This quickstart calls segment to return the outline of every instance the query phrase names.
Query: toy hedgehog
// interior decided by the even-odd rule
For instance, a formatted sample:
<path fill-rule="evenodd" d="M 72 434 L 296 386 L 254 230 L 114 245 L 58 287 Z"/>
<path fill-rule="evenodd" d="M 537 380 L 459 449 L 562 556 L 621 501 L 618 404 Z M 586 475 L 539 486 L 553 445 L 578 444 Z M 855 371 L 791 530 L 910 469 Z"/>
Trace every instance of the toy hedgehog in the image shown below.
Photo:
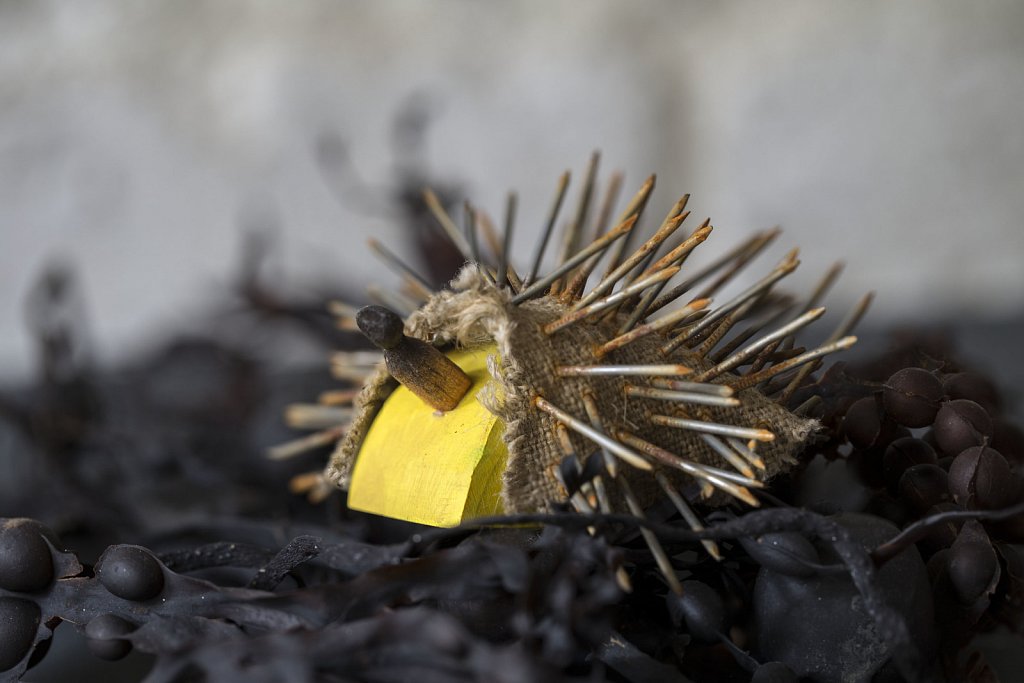
<path fill-rule="evenodd" d="M 272 451 L 278 458 L 338 440 L 325 472 L 298 477 L 292 488 L 321 498 L 333 487 L 348 489 L 351 508 L 430 525 L 450 526 L 480 515 L 545 511 L 567 499 L 580 512 L 626 510 L 638 516 L 653 501 L 666 495 L 694 529 L 702 524 L 689 504 L 698 500 L 720 503 L 731 497 L 756 506 L 754 490 L 791 465 L 818 423 L 802 416 L 810 406 L 786 407 L 826 354 L 848 348 L 857 340 L 848 335 L 871 301 L 868 295 L 820 348 L 795 348 L 793 334 L 824 314 L 818 303 L 840 272 L 835 265 L 804 302 L 775 293 L 773 287 L 799 265 L 794 249 L 764 277 L 738 295 L 712 305 L 712 299 L 779 235 L 777 229 L 756 234 L 719 259 L 697 271 L 683 267 L 690 255 L 713 231 L 708 219 L 691 231 L 683 231 L 688 195 L 679 199 L 647 240 L 631 248 L 655 181 L 650 176 L 617 219 L 608 221 L 618 182 L 616 175 L 594 221 L 590 221 L 597 157 L 591 161 L 577 209 L 566 225 L 556 266 L 546 275 L 538 274 L 568 188 L 568 173 L 562 175 L 529 271 L 523 276 L 508 262 L 517 199 L 510 195 L 500 238 L 485 215 L 467 206 L 467 230 L 460 231 L 431 191 L 424 200 L 467 263 L 448 287 L 438 292 L 382 245 L 371 241 L 371 247 L 402 274 L 416 303 L 395 296 L 378 296 L 392 308 L 334 306 L 343 326 L 354 322 L 383 351 L 360 391 L 328 393 L 320 402 L 335 407 L 351 401 L 355 408 L 292 406 L 290 423 L 328 429 Z M 338 354 L 334 374 L 347 379 L 368 360 L 363 354 Z M 480 228 L 495 256 L 490 264 L 481 258 L 477 234 Z M 601 263 L 604 272 L 588 285 Z"/>

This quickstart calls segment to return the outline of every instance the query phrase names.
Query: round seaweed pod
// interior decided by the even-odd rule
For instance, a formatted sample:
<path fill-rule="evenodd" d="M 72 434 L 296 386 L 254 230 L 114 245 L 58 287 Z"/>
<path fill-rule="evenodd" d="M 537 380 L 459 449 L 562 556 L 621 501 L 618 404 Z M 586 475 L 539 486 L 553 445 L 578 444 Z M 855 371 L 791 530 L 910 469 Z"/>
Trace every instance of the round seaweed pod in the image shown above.
<path fill-rule="evenodd" d="M 995 449 L 984 446 L 977 446 L 966 449 L 955 458 L 950 468 L 949 475 L 950 491 L 956 501 L 967 508 L 997 508 L 1008 503 L 1016 489 L 1016 483 L 1006 459 Z"/>
<path fill-rule="evenodd" d="M 936 464 L 925 464 L 914 465 L 906 469 L 901 476 L 898 485 L 899 496 L 919 512 L 923 512 L 931 507 L 949 499 L 949 477 L 947 472 Z"/>
<path fill-rule="evenodd" d="M 792 577 L 763 567 L 758 574 L 753 593 L 752 654 L 763 661 L 781 661 L 801 678 L 824 680 L 870 680 L 894 654 L 894 648 L 879 631 L 875 619 L 863 606 L 862 596 L 847 574 L 824 572 L 812 577 Z M 915 641 L 927 648 L 935 640 L 932 596 L 926 567 L 915 547 L 909 546 L 878 569 L 877 580 L 882 591 L 890 597 L 889 607 L 899 614 Z M 869 549 L 890 539 L 900 530 L 889 522 L 870 515 L 845 513 L 832 517 L 848 530 L 854 540 Z M 819 542 L 820 563 L 827 565 L 839 560 L 833 549 Z"/>
<path fill-rule="evenodd" d="M 882 432 L 884 416 L 875 397 L 866 397 L 858 400 L 849 407 L 843 419 L 842 428 L 845 435 L 854 446 L 861 449 L 871 448 L 878 440 Z"/>
<path fill-rule="evenodd" d="M 903 426 L 914 428 L 925 427 L 932 423 L 943 395 L 943 385 L 933 374 L 924 369 L 911 367 L 899 370 L 887 379 L 882 396 L 886 413 Z"/>
<path fill-rule="evenodd" d="M 41 524 L 35 520 L 22 518 L 0 520 L 0 588 L 16 592 L 31 592 L 45 589 L 54 581 L 54 564 L 50 546 L 44 536 L 50 532 Z"/>
<path fill-rule="evenodd" d="M 951 547 L 948 569 L 948 574 L 961 602 L 966 605 L 972 605 L 987 591 L 998 577 L 999 566 L 995 551 L 988 539 L 972 539 L 963 534 Z"/>
<path fill-rule="evenodd" d="M 955 455 L 970 447 L 982 445 L 985 439 L 990 438 L 994 432 L 992 422 L 987 412 L 976 402 L 965 399 L 957 399 L 943 404 L 937 412 L 933 426 L 934 437 L 941 450 L 948 455 Z"/>
<path fill-rule="evenodd" d="M 100 615 L 94 618 L 86 625 L 85 632 L 89 649 L 96 656 L 102 659 L 113 661 L 121 659 L 128 655 L 132 649 L 132 643 L 124 637 L 135 630 L 135 625 L 119 616 L 110 613 Z"/>
<path fill-rule="evenodd" d="M 887 447 L 883 456 L 883 475 L 887 486 L 893 493 L 898 490 L 900 479 L 905 471 L 913 466 L 923 464 L 934 464 L 938 459 L 932 447 L 922 440 L 912 437 L 903 437 L 894 441 Z"/>
<path fill-rule="evenodd" d="M 113 594 L 126 600 L 143 601 L 155 598 L 162 592 L 164 585 L 164 578 L 162 565 L 150 552 L 141 546 L 125 545 L 115 545 L 108 548 L 100 558 L 96 566 L 96 574 L 103 586 Z"/>
<path fill-rule="evenodd" d="M 13 597 L 0 597 L 0 672 L 9 670 L 20 662 L 29 654 L 41 621 L 41 610 L 37 604 L 29 600 Z"/>
<path fill-rule="evenodd" d="M 942 387 L 948 399 L 966 399 L 974 401 L 991 414 L 997 411 L 1001 404 L 999 392 L 990 380 L 982 375 L 974 372 L 963 372 L 948 375 L 942 379 Z"/>

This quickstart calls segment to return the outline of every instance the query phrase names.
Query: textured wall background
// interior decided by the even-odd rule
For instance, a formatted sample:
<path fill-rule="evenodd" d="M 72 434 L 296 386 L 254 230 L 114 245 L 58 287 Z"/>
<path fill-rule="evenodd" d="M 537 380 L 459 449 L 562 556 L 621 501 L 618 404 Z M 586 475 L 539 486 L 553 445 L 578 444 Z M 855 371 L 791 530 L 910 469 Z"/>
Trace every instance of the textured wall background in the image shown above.
<path fill-rule="evenodd" d="M 238 0 L 122 3 L 109 0 L 0 2 L 0 374 L 26 375 L 32 362 L 23 317 L 24 300 L 42 265 L 58 257 L 77 264 L 98 349 L 105 359 L 187 322 L 226 283 L 238 260 L 243 230 L 255 219 L 277 225 L 284 279 L 296 284 L 326 271 L 358 282 L 381 277 L 361 244 L 369 234 L 396 238 L 395 222 L 340 203 L 330 190 L 313 152 L 318 135 L 335 132 L 348 142 L 355 165 L 371 180 L 393 178 L 392 122 L 410 96 L 427 91 L 437 110 L 427 138 L 432 172 L 463 181 L 476 203 L 497 212 L 508 187 L 521 190 L 520 262 L 525 260 L 557 175 L 569 165 L 580 174 L 591 149 L 603 149 L 605 169 L 622 168 L 631 192 L 651 170 L 660 174 L 653 209 L 662 213 L 681 192 L 690 191 L 695 216 L 711 215 L 718 231 L 706 254 L 757 228 L 780 223 L 787 231 L 777 250 L 794 243 L 804 247 L 804 281 L 811 281 L 837 256 L 849 264 L 835 301 L 850 302 L 866 288 L 880 291 L 874 321 L 932 320 L 976 313 L 996 317 L 1020 314 L 1024 298 L 1024 39 L 1024 3 L 1004 2 L 672 2 L 255 2 Z"/>

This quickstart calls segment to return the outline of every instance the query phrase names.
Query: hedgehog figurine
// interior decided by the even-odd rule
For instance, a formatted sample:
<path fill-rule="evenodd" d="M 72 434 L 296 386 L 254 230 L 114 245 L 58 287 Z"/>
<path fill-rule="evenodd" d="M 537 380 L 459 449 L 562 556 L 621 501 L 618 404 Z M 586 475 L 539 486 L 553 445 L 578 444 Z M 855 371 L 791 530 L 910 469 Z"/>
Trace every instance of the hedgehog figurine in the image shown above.
<path fill-rule="evenodd" d="M 867 295 L 822 346 L 809 350 L 796 346 L 793 335 L 825 312 L 817 305 L 840 271 L 837 263 L 808 297 L 800 301 L 773 291 L 775 285 L 798 267 L 797 251 L 790 251 L 763 279 L 720 303 L 711 300 L 780 234 L 776 229 L 755 234 L 713 263 L 691 271 L 684 263 L 713 230 L 708 219 L 691 231 L 679 230 L 689 215 L 683 195 L 648 239 L 631 248 L 655 182 L 651 175 L 615 221 L 608 221 L 619 177 L 615 176 L 594 220 L 590 221 L 597 156 L 590 165 L 575 214 L 567 221 L 556 266 L 544 276 L 538 273 L 567 191 L 569 173 L 562 175 L 528 274 L 520 275 L 509 260 L 516 201 L 510 194 L 501 237 L 484 215 L 467 206 L 467 230 L 461 232 L 431 191 L 424 194 L 429 207 L 467 263 L 444 290 L 432 292 L 426 281 L 382 245 L 371 241 L 373 249 L 403 275 L 415 300 L 377 294 L 386 306 L 334 306 L 343 327 L 355 323 L 381 351 L 381 355 L 339 354 L 333 362 L 337 377 L 358 378 L 358 367 L 375 361 L 359 392 L 335 392 L 321 398 L 329 407 L 292 406 L 290 423 L 301 426 L 303 413 L 336 415 L 336 425 L 272 451 L 278 458 L 337 441 L 326 470 L 293 479 L 293 489 L 319 499 L 335 488 L 346 489 L 350 508 L 428 525 L 452 526 L 474 517 L 547 511 L 567 502 L 579 512 L 627 511 L 636 516 L 657 499 L 668 497 L 692 528 L 703 527 L 691 503 L 721 504 L 732 498 L 757 507 L 756 489 L 791 466 L 819 423 L 804 416 L 815 398 L 788 409 L 825 355 L 850 347 L 857 339 L 849 335 L 871 300 Z M 482 231 L 494 256 L 490 264 L 481 258 L 477 230 Z M 658 557 L 657 540 L 647 538 Z M 716 556 L 714 542 L 703 545 Z"/>

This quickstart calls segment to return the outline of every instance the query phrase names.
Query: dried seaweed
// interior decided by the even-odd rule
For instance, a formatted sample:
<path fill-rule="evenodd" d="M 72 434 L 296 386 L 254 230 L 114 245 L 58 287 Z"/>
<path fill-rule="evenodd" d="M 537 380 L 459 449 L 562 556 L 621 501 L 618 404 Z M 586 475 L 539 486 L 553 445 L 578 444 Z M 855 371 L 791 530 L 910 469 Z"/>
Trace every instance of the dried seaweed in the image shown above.
<path fill-rule="evenodd" d="M 0 590 L 0 598 L 32 602 L 41 612 L 32 647 L 0 680 L 18 680 L 41 656 L 54 628 L 80 628 L 92 642 L 122 642 L 154 657 L 147 681 L 595 681 L 747 680 L 763 665 L 749 636 L 757 620 L 752 595 L 770 563 L 746 548 L 782 532 L 815 544 L 820 557 L 788 556 L 810 583 L 829 577 L 847 580 L 892 652 L 899 678 L 920 681 L 938 675 L 879 580 L 880 566 L 904 552 L 929 554 L 922 536 L 953 521 L 977 520 L 999 555 L 998 583 L 986 588 L 986 609 L 968 622 L 956 604 L 943 625 L 954 658 L 972 634 L 998 621 L 1020 628 L 1023 564 L 1013 535 L 1002 526 L 1020 516 L 1021 509 L 936 511 L 876 545 L 865 544 L 829 512 L 787 506 L 801 483 L 799 470 L 760 495 L 764 510 L 729 507 L 696 532 L 667 506 L 653 506 L 644 519 L 633 515 L 560 513 L 481 520 L 453 529 L 427 529 L 351 513 L 335 498 L 316 508 L 287 493 L 283 483 L 323 455 L 314 452 L 294 463 L 267 463 L 257 453 L 283 433 L 275 418 L 284 402 L 328 386 L 316 374 L 283 376 L 245 351 L 209 341 L 180 341 L 117 372 L 101 372 L 66 355 L 78 331 L 67 329 L 49 346 L 48 368 L 39 384 L 3 392 L 0 429 L 19 436 L 20 450 L 5 457 L 33 464 L 35 474 L 20 482 L 20 494 L 3 500 L 3 515 L 37 517 L 61 537 L 48 536 L 54 580 L 39 591 Z M 665 605 L 670 591 L 639 531 L 641 527 L 656 534 L 683 586 L 697 581 L 722 600 L 724 625 L 714 639 Z M 141 543 L 159 567 L 163 583 L 156 597 L 128 601 L 103 584 L 101 554 L 106 544 Z M 873 391 L 862 375 L 839 367 L 808 388 L 823 397 L 818 416 L 834 427 L 847 404 Z M 574 491 L 601 471 L 598 458 L 561 472 Z M 128 624 L 127 633 L 99 639 L 89 625 L 108 614 Z M 973 658 L 965 675 L 979 681 L 994 675 L 981 659 Z M 709 558 L 700 540 L 720 541 L 722 562 Z M 822 452 L 840 458 L 836 443 L 818 444 Z M 49 287 L 50 295 L 67 295 L 68 287 Z"/>

